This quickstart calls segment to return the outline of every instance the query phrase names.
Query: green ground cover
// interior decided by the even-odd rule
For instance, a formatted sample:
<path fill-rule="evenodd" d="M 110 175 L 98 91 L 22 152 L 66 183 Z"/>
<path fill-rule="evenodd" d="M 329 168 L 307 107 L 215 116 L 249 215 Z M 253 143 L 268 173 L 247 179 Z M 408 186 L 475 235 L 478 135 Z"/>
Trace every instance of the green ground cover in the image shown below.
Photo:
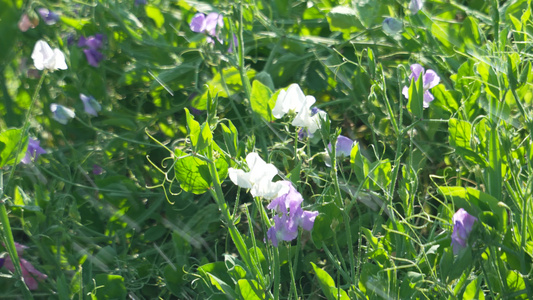
<path fill-rule="evenodd" d="M 492 1 L 475 0 L 451 1 L 244 0 L 240 1 L 145 0 L 51 1 L 0 0 L 0 299 L 529 299 L 533 299 L 532 263 L 533 245 L 533 154 L 531 150 L 533 126 L 533 20 L 530 0 Z"/>

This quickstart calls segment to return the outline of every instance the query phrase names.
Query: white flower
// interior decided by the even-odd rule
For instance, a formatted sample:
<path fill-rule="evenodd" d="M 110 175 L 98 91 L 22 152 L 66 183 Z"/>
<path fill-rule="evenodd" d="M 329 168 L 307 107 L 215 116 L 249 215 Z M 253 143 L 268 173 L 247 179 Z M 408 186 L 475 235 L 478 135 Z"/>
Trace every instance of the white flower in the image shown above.
<path fill-rule="evenodd" d="M 298 113 L 291 124 L 294 126 L 304 127 L 308 129 L 309 134 L 313 134 L 316 130 L 320 128 L 320 119 L 325 119 L 327 113 L 321 110 L 317 110 L 315 114 L 311 108 L 311 107 L 316 101 L 313 96 L 306 96 L 303 104 Z"/>
<path fill-rule="evenodd" d="M 44 40 L 39 40 L 35 45 L 34 49 L 31 56 L 34 62 L 35 67 L 39 70 L 48 69 L 52 71 L 59 69 L 64 70 L 68 68 L 65 61 L 65 55 L 58 48 L 52 49 Z"/>
<path fill-rule="evenodd" d="M 279 182 L 272 182 L 273 177 L 277 174 L 278 170 L 273 164 L 269 164 L 262 160 L 260 156 L 257 153 L 253 152 L 246 155 L 246 161 L 250 170 L 249 173 L 239 169 L 229 168 L 228 173 L 232 182 L 240 187 L 250 189 L 253 197 L 262 197 L 266 199 L 273 199 L 280 194 L 286 193 L 289 188 Z"/>
<path fill-rule="evenodd" d="M 278 95 L 278 97 L 275 106 L 272 111 L 273 116 L 278 119 L 282 117 L 291 111 L 298 113 L 301 108 L 305 100 L 305 96 L 298 84 L 291 84 L 286 91 L 282 89 Z"/>

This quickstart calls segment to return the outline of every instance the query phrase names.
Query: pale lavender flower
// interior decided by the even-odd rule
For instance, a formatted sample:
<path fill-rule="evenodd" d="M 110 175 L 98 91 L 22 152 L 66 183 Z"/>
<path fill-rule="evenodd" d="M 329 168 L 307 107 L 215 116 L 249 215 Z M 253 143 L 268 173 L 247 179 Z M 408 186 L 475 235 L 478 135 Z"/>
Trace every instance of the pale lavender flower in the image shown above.
<path fill-rule="evenodd" d="M 47 25 L 52 25 L 59 21 L 59 15 L 51 11 L 46 8 L 41 8 L 37 9 L 38 12 L 41 17 Z"/>
<path fill-rule="evenodd" d="M 303 201 L 303 198 L 299 192 L 298 192 L 290 181 L 281 181 L 280 183 L 287 187 L 288 191 L 284 194 L 279 196 L 273 200 L 271 202 L 267 207 L 267 208 L 275 211 L 282 214 L 287 212 L 287 208 L 291 210 L 291 212 L 295 211 L 297 207 L 299 207 Z"/>
<path fill-rule="evenodd" d="M 426 71 L 421 65 L 417 64 L 410 65 L 411 73 L 409 77 L 410 82 L 413 78 L 416 82 L 421 74 L 422 75 L 423 85 L 423 107 L 428 109 L 430 101 L 431 103 L 434 99 L 434 96 L 429 90 L 439 84 L 440 78 L 434 70 L 429 69 Z M 404 86 L 402 90 L 402 93 L 408 100 L 409 96 L 409 86 Z"/>
<path fill-rule="evenodd" d="M 287 241 L 292 241 L 297 237 L 298 233 L 298 224 L 291 218 L 284 214 L 280 216 L 276 215 L 274 217 L 274 225 L 267 232 L 267 236 L 274 246 L 277 247 L 280 240 Z"/>
<path fill-rule="evenodd" d="M 267 207 L 275 212 L 274 219 L 274 225 L 267 232 L 267 236 L 274 246 L 277 247 L 279 240 L 287 241 L 291 241 L 297 237 L 298 227 L 302 227 L 305 231 L 311 231 L 313 227 L 315 219 L 319 212 L 304 211 L 301 206 L 303 198 L 299 192 L 294 187 L 290 181 L 283 181 L 280 183 L 287 187 L 288 191 L 274 199 Z"/>
<path fill-rule="evenodd" d="M 342 135 L 337 136 L 336 149 L 336 156 L 339 157 L 349 157 L 353 146 L 354 145 L 354 141 L 347 137 Z M 332 150 L 331 145 L 331 143 L 328 144 L 328 148 L 330 151 Z"/>
<path fill-rule="evenodd" d="M 80 98 L 84 104 L 84 108 L 85 112 L 89 114 L 94 116 L 98 116 L 98 112 L 101 111 L 101 105 L 97 102 L 93 96 L 88 96 L 84 94 L 80 94 Z"/>
<path fill-rule="evenodd" d="M 66 125 L 70 119 L 74 118 L 76 116 L 75 115 L 74 111 L 61 105 L 54 103 L 53 102 L 50 106 L 50 110 L 51 110 L 53 114 L 53 118 L 60 123 L 64 125 Z"/>
<path fill-rule="evenodd" d="M 202 13 L 197 13 L 191 20 L 190 24 L 190 28 L 193 32 L 202 33 L 205 29 L 205 15 Z"/>
<path fill-rule="evenodd" d="M 458 254 L 460 250 L 466 247 L 468 238 L 472 230 L 474 224 L 477 218 L 471 215 L 462 208 L 460 208 L 454 215 L 452 219 L 454 226 L 452 236 L 452 245 L 454 254 Z"/>
<path fill-rule="evenodd" d="M 420 9 L 422 9 L 424 2 L 424 0 L 411 0 L 409 8 L 411 10 L 412 14 L 416 14 Z"/>
<path fill-rule="evenodd" d="M 35 139 L 29 138 L 28 141 L 27 151 L 25 156 L 21 161 L 21 163 L 26 164 L 28 164 L 36 160 L 40 154 L 45 154 L 47 153 L 44 149 L 40 147 L 40 141 Z"/>
<path fill-rule="evenodd" d="M 135 0 L 134 4 L 137 6 L 142 5 L 143 5 L 147 4 L 147 0 Z"/>
<path fill-rule="evenodd" d="M 190 23 L 190 27 L 193 32 L 201 33 L 205 33 L 208 35 L 206 39 L 210 43 L 214 43 L 213 36 L 220 42 L 222 42 L 220 37 L 217 33 L 217 28 L 222 28 L 224 23 L 223 22 L 223 15 L 213 12 L 206 15 L 202 13 L 198 13 L 192 18 Z"/>

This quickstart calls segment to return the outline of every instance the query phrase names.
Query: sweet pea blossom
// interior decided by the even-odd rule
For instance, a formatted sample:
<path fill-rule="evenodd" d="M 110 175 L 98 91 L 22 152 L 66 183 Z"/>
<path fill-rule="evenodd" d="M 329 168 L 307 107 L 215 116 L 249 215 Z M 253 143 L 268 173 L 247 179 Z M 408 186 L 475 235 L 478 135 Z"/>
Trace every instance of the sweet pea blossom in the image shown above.
<path fill-rule="evenodd" d="M 355 142 L 346 136 L 340 135 L 337 138 L 335 152 L 337 157 L 341 158 L 350 157 L 351 151 Z M 331 159 L 328 153 L 332 151 L 332 146 L 329 142 L 328 147 L 329 151 L 325 150 L 327 154 L 325 158 L 325 162 L 326 166 L 331 167 Z"/>
<path fill-rule="evenodd" d="M 51 11 L 46 8 L 39 8 L 37 11 L 41 17 L 47 25 L 52 25 L 59 21 L 59 15 Z"/>
<path fill-rule="evenodd" d="M 207 40 L 210 43 L 214 43 L 212 37 L 216 37 L 221 43 L 221 38 L 217 35 L 217 27 L 222 28 L 224 24 L 222 15 L 214 12 L 213 12 L 206 15 L 202 13 L 197 13 L 191 20 L 190 25 L 190 29 L 194 32 L 201 33 L 205 33 L 208 35 Z"/>
<path fill-rule="evenodd" d="M 20 264 L 24 281 L 30 290 L 36 290 L 38 287 L 38 281 L 44 281 L 48 276 L 38 271 L 31 263 L 24 259 L 20 257 L 22 254 L 24 249 L 29 248 L 25 246 L 17 243 L 15 243 L 17 253 L 19 256 Z M 16 271 L 15 270 L 13 262 L 9 256 L 0 259 L 0 267 L 4 266 L 4 267 L 12 272 Z"/>
<path fill-rule="evenodd" d="M 452 219 L 454 226 L 452 236 L 452 245 L 454 254 L 458 254 L 460 250 L 466 247 L 468 238 L 472 230 L 474 224 L 477 218 L 471 215 L 462 208 L 460 208 L 454 215 Z"/>
<path fill-rule="evenodd" d="M 60 123 L 66 125 L 70 119 L 74 118 L 76 116 L 75 115 L 74 111 L 61 105 L 54 103 L 53 102 L 50 106 L 50 110 L 51 110 L 53 114 L 53 118 Z"/>
<path fill-rule="evenodd" d="M 44 149 L 40 147 L 40 141 L 35 139 L 29 138 L 28 141 L 27 151 L 25 156 L 21 161 L 21 163 L 26 164 L 28 164 L 36 160 L 40 154 L 45 154 L 47 153 Z"/>
<path fill-rule="evenodd" d="M 267 164 L 256 152 L 251 152 L 246 157 L 247 164 L 250 170 L 249 173 L 239 169 L 229 168 L 228 171 L 229 176 L 232 182 L 240 187 L 249 189 L 253 197 L 262 197 L 266 199 L 273 199 L 280 193 L 286 193 L 286 187 L 278 182 L 272 182 L 273 177 L 277 174 L 278 170 L 273 164 Z"/>
<path fill-rule="evenodd" d="M 313 96 L 306 96 L 304 101 L 298 113 L 291 123 L 293 126 L 297 126 L 306 128 L 309 135 L 313 135 L 316 130 L 320 128 L 320 120 L 326 118 L 326 112 L 315 108 L 310 108 L 316 101 Z"/>
<path fill-rule="evenodd" d="M 305 96 L 298 84 L 292 84 L 285 90 L 281 90 L 278 95 L 275 106 L 272 110 L 272 114 L 276 119 L 282 118 L 286 114 L 290 112 L 298 113 L 302 107 L 305 101 Z"/>
<path fill-rule="evenodd" d="M 35 67 L 39 70 L 47 69 L 53 71 L 58 69 L 65 70 L 68 68 L 66 64 L 65 57 L 63 53 L 57 48 L 52 49 L 44 40 L 39 40 L 35 45 L 34 49 L 31 56 L 34 62 Z"/>
<path fill-rule="evenodd" d="M 99 62 L 103 60 L 104 56 L 99 50 L 103 45 L 104 35 L 100 34 L 95 34 L 94 36 L 90 36 L 86 38 L 83 36 L 81 36 L 78 43 L 78 47 L 86 47 L 83 51 L 89 64 L 94 67 L 98 67 Z"/>
<path fill-rule="evenodd" d="M 277 247 L 280 240 L 287 241 L 291 241 L 297 237 L 298 227 L 300 227 L 307 231 L 311 231 L 313 227 L 315 219 L 319 212 L 304 211 L 301 207 L 304 198 L 301 195 L 295 188 L 290 181 L 282 181 L 279 183 L 286 187 L 286 192 L 282 193 L 269 204 L 266 208 L 273 210 L 275 214 L 273 218 L 274 220 L 274 225 L 267 232 L 267 236 L 274 246 Z"/>
<path fill-rule="evenodd" d="M 101 105 L 97 102 L 93 96 L 88 96 L 84 94 L 80 94 L 80 98 L 84 104 L 84 108 L 85 112 L 89 114 L 94 116 L 98 116 L 98 112 L 101 111 Z"/>
<path fill-rule="evenodd" d="M 411 0 L 409 7 L 410 11 L 411 9 L 412 14 L 416 14 L 420 9 L 422 9 L 424 2 L 424 0 Z"/>
<path fill-rule="evenodd" d="M 410 82 L 413 78 L 416 82 L 421 74 L 422 75 L 423 85 L 423 107 L 428 108 L 430 102 L 434 100 L 434 95 L 428 90 L 439 84 L 440 78 L 434 70 L 429 69 L 426 71 L 421 65 L 417 64 L 410 65 L 411 73 L 409 77 Z M 408 100 L 409 96 L 409 86 L 404 86 L 402 90 L 402 93 Z"/>

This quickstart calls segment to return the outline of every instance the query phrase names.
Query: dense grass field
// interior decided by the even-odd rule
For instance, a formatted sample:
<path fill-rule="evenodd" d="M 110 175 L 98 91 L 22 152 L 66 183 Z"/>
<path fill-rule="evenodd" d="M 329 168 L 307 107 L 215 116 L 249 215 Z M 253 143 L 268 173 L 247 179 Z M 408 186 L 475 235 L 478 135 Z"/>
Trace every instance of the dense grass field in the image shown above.
<path fill-rule="evenodd" d="M 250 0 L 232 1 L 152 0 L 40 1 L 0 0 L 0 299 L 528 299 L 533 299 L 533 70 L 533 19 L 530 0 L 405 0 L 397 1 L 299 0 Z"/>

